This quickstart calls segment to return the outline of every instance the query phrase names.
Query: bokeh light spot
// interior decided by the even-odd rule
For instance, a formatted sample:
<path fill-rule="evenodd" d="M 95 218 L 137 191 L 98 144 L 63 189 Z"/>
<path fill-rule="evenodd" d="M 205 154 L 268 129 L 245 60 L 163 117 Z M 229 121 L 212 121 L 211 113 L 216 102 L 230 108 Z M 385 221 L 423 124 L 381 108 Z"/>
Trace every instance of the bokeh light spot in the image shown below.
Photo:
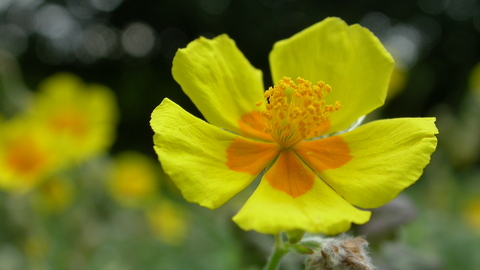
<path fill-rule="evenodd" d="M 59 5 L 53 4 L 47 4 L 41 8 L 36 12 L 34 20 L 35 22 L 35 28 L 38 33 L 48 38 L 55 39 L 61 38 L 66 36 L 74 27 L 74 23 L 73 19 L 67 10 L 63 7 Z"/>
<path fill-rule="evenodd" d="M 9 52 L 15 56 L 19 56 L 26 50 L 28 42 L 27 39 L 27 35 L 23 29 L 15 25 L 10 24 L 0 27 L 0 50 L 4 50 Z"/>
<path fill-rule="evenodd" d="M 7 9 L 10 5 L 12 1 L 13 0 L 0 0 L 0 12 L 1 12 Z"/>
<path fill-rule="evenodd" d="M 461 21 L 468 20 L 472 15 L 474 10 L 475 10 L 477 2 L 474 0 L 456 0 L 454 1 L 450 1 L 448 4 L 446 11 L 447 15 L 453 19 Z"/>
<path fill-rule="evenodd" d="M 16 0 L 14 1 L 16 6 L 29 8 L 31 9 L 35 8 L 42 3 L 43 3 L 44 0 Z"/>
<path fill-rule="evenodd" d="M 125 51 L 129 54 L 136 57 L 143 57 L 149 53 L 152 49 L 155 43 L 155 33 L 151 27 L 143 23 L 136 22 L 127 26 L 122 35 L 121 40 Z"/>
<path fill-rule="evenodd" d="M 113 11 L 116 8 L 121 4 L 122 0 L 90 0 L 91 4 L 96 8 L 99 10 L 109 12 L 109 11 Z"/>
<path fill-rule="evenodd" d="M 393 27 L 389 30 L 388 35 L 385 39 L 384 43 L 387 49 L 393 56 L 396 59 L 408 67 L 410 67 L 416 63 L 419 54 L 422 41 L 422 37 L 416 28 L 410 25 L 406 24 L 400 24 Z"/>
<path fill-rule="evenodd" d="M 82 41 L 82 45 L 86 52 L 91 55 L 98 58 L 106 57 L 110 55 L 116 45 L 116 35 L 114 31 L 108 27 L 103 25 L 93 25 L 85 30 Z"/>
<path fill-rule="evenodd" d="M 418 0 L 418 6 L 425 12 L 432 15 L 439 14 L 444 11 L 448 3 L 448 0 Z"/>
<path fill-rule="evenodd" d="M 380 37 L 384 35 L 391 26 L 391 23 L 389 18 L 384 14 L 377 12 L 373 12 L 366 15 L 361 19 L 360 24 L 361 25 L 367 28 L 372 32 L 378 37 Z"/>
<path fill-rule="evenodd" d="M 83 19 L 89 19 L 93 17 L 96 10 L 89 2 L 82 0 L 67 0 L 67 4 L 68 10 L 71 14 L 78 18 Z"/>
<path fill-rule="evenodd" d="M 21 28 L 26 34 L 30 34 L 34 32 L 34 18 L 35 10 L 30 8 L 22 8 L 14 6 L 10 8 L 6 14 L 6 23 L 16 25 Z"/>
<path fill-rule="evenodd" d="M 206 12 L 210 14 L 217 15 L 223 13 L 230 3 L 230 0 L 199 0 L 200 7 Z"/>

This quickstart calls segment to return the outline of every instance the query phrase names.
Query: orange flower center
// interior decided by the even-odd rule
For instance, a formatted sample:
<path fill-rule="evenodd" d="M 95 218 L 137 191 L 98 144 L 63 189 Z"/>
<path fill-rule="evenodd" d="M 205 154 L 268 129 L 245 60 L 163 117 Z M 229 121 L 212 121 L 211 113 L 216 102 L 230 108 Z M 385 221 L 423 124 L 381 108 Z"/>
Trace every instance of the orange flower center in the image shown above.
<path fill-rule="evenodd" d="M 87 123 L 86 119 L 80 112 L 73 110 L 66 110 L 60 114 L 56 115 L 51 121 L 51 126 L 55 132 L 62 133 L 67 133 L 75 138 L 80 139 L 84 137 L 87 132 Z"/>
<path fill-rule="evenodd" d="M 267 126 L 263 131 L 271 135 L 277 143 L 284 148 L 290 148 L 309 137 L 321 135 L 320 131 L 328 116 L 342 107 L 337 100 L 334 105 L 325 105 L 325 96 L 332 91 L 332 87 L 322 81 L 314 85 L 309 81 L 302 78 L 297 78 L 297 83 L 285 76 L 278 84 L 270 88 L 265 92 L 264 97 L 266 101 L 266 110 L 262 111 L 261 114 L 265 120 Z M 261 100 L 255 105 L 259 106 L 263 103 Z"/>
<path fill-rule="evenodd" d="M 35 143 L 33 139 L 27 137 L 23 138 L 19 138 L 14 141 L 8 146 L 6 154 L 6 162 L 11 169 L 17 174 L 24 175 L 33 175 L 37 173 L 42 169 L 46 162 L 47 158 L 45 154 L 41 151 Z"/>

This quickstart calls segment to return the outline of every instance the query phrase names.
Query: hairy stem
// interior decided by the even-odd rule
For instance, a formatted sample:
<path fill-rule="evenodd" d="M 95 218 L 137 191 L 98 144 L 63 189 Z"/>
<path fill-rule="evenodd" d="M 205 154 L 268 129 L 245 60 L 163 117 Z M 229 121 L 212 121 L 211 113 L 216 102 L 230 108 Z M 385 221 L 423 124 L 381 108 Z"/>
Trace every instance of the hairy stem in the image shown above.
<path fill-rule="evenodd" d="M 278 269 L 278 267 L 282 258 L 288 251 L 285 249 L 281 233 L 275 235 L 275 243 L 274 250 L 272 255 L 269 259 L 266 266 L 265 266 L 264 270 L 274 270 Z"/>

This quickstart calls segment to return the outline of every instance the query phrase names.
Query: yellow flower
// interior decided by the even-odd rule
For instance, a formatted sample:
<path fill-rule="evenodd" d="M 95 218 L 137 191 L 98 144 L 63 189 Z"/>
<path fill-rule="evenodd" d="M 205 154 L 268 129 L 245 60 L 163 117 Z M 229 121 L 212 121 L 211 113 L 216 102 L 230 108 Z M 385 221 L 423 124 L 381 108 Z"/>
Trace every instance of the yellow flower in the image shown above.
<path fill-rule="evenodd" d="M 408 70 L 405 68 L 398 65 L 396 65 L 391 76 L 391 77 L 388 90 L 387 98 L 385 99 L 390 100 L 391 100 L 403 91 L 408 81 L 409 77 Z"/>
<path fill-rule="evenodd" d="M 467 204 L 463 214 L 464 214 L 464 219 L 468 225 L 469 225 L 475 230 L 479 232 L 480 232 L 480 199 L 476 198 L 471 200 L 470 200 Z"/>
<path fill-rule="evenodd" d="M 115 97 L 111 90 L 104 86 L 96 84 L 86 84 L 78 77 L 72 74 L 64 73 L 60 73 L 48 78 L 41 83 L 38 95 L 36 97 L 35 105 L 32 111 L 32 116 L 44 124 L 44 128 L 54 137 L 59 148 L 69 157 L 77 161 L 81 161 L 106 150 L 113 143 L 115 135 L 115 126 L 117 121 L 118 113 Z"/>
<path fill-rule="evenodd" d="M 390 55 L 372 33 L 358 25 L 349 26 L 339 18 L 328 18 L 287 39 L 276 43 L 269 57 L 273 80 L 280 83 L 263 92 L 262 73 L 250 64 L 228 36 L 222 35 L 212 40 L 200 38 L 178 51 L 173 61 L 173 76 L 209 123 L 196 118 L 168 99 L 164 100 L 152 113 L 151 125 L 154 131 L 154 147 L 164 170 L 171 177 L 187 200 L 211 209 L 219 207 L 247 186 L 266 169 L 256 190 L 233 219 L 242 229 L 274 234 L 281 231 L 302 230 L 314 233 L 336 234 L 348 230 L 352 223 L 363 224 L 369 220 L 371 213 L 357 208 L 375 208 L 387 203 L 419 178 L 436 146 L 434 118 L 409 118 L 382 120 L 366 124 L 352 130 L 359 119 L 384 103 L 394 62 Z M 288 78 L 300 78 L 295 81 Z"/>
<path fill-rule="evenodd" d="M 476 99 L 476 100 L 480 102 L 480 63 L 473 68 L 470 74 L 469 83 L 469 87 L 470 89 L 473 93 Z"/>
<path fill-rule="evenodd" d="M 74 183 L 69 179 L 65 177 L 58 175 L 54 175 L 46 179 L 35 191 L 32 195 L 31 203 L 33 207 L 41 214 L 45 214 L 46 215 L 59 213 L 63 211 L 70 206 L 73 201 L 75 194 L 74 189 L 75 191 Z"/>
<path fill-rule="evenodd" d="M 22 115 L 0 123 L 0 187 L 7 190 L 26 191 L 36 186 L 47 176 L 57 170 L 62 166 L 63 162 L 57 152 L 52 150 L 54 147 L 54 143 L 46 133 L 33 122 Z"/>
<path fill-rule="evenodd" d="M 159 172 L 155 165 L 154 161 L 146 156 L 136 152 L 131 151 L 127 152 L 124 152 L 117 155 L 113 164 L 107 184 L 108 184 L 108 189 L 112 197 L 118 202 L 124 206 L 129 207 L 139 207 L 146 206 L 147 204 L 158 196 Z"/>
<path fill-rule="evenodd" d="M 23 248 L 24 254 L 28 258 L 25 258 L 29 261 L 29 265 L 34 265 L 45 260 L 52 246 L 46 237 L 40 234 L 30 233 L 25 236 L 25 240 Z M 42 269 L 42 267 L 37 268 L 33 267 L 30 269 Z"/>
<path fill-rule="evenodd" d="M 181 207 L 167 200 L 163 200 L 147 210 L 147 219 L 154 234 L 161 240 L 166 243 L 173 245 L 178 245 L 182 243 L 186 237 L 188 228 L 186 211 Z"/>

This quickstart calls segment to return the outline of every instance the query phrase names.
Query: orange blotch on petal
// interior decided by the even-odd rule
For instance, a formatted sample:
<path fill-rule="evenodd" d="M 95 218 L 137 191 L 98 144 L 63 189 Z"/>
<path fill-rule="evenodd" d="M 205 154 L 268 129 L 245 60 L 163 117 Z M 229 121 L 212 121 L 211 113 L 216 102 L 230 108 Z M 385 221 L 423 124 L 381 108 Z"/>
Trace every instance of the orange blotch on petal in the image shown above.
<path fill-rule="evenodd" d="M 38 173 L 43 167 L 47 161 L 46 153 L 42 152 L 37 146 L 32 138 L 25 137 L 23 138 L 19 138 L 11 143 L 7 149 L 6 154 L 6 162 L 11 169 L 16 173 L 20 175 L 33 175 Z"/>
<path fill-rule="evenodd" d="M 240 130 L 242 131 L 244 135 L 251 138 L 269 141 L 273 141 L 273 140 L 270 134 L 264 132 L 264 129 L 267 127 L 264 119 L 260 112 L 256 111 L 253 111 L 248 113 L 244 114 L 238 122 Z"/>
<path fill-rule="evenodd" d="M 302 142 L 295 146 L 294 150 L 311 168 L 317 172 L 325 171 L 326 170 L 339 168 L 347 163 L 353 158 L 350 154 L 350 150 L 347 143 L 339 136 L 333 136 L 322 139 Z"/>
<path fill-rule="evenodd" d="M 264 168 L 268 166 L 278 154 L 280 150 L 279 145 L 272 143 L 260 142 L 241 137 L 236 137 L 229 146 L 226 151 L 227 157 L 226 165 L 232 170 L 239 172 L 245 172 L 254 175 L 258 175 Z"/>
<path fill-rule="evenodd" d="M 78 139 L 82 139 L 86 135 L 87 131 L 87 126 L 86 119 L 81 113 L 77 111 L 71 110 L 69 111 L 67 110 L 54 116 L 51 121 L 51 126 L 54 131 L 58 133 L 69 133 L 74 137 Z"/>
<path fill-rule="evenodd" d="M 314 172 L 303 163 L 293 150 L 283 150 L 280 154 L 276 162 L 265 174 L 265 178 L 273 188 L 281 191 L 294 198 L 305 194 L 313 188 L 314 180 L 316 176 Z"/>

